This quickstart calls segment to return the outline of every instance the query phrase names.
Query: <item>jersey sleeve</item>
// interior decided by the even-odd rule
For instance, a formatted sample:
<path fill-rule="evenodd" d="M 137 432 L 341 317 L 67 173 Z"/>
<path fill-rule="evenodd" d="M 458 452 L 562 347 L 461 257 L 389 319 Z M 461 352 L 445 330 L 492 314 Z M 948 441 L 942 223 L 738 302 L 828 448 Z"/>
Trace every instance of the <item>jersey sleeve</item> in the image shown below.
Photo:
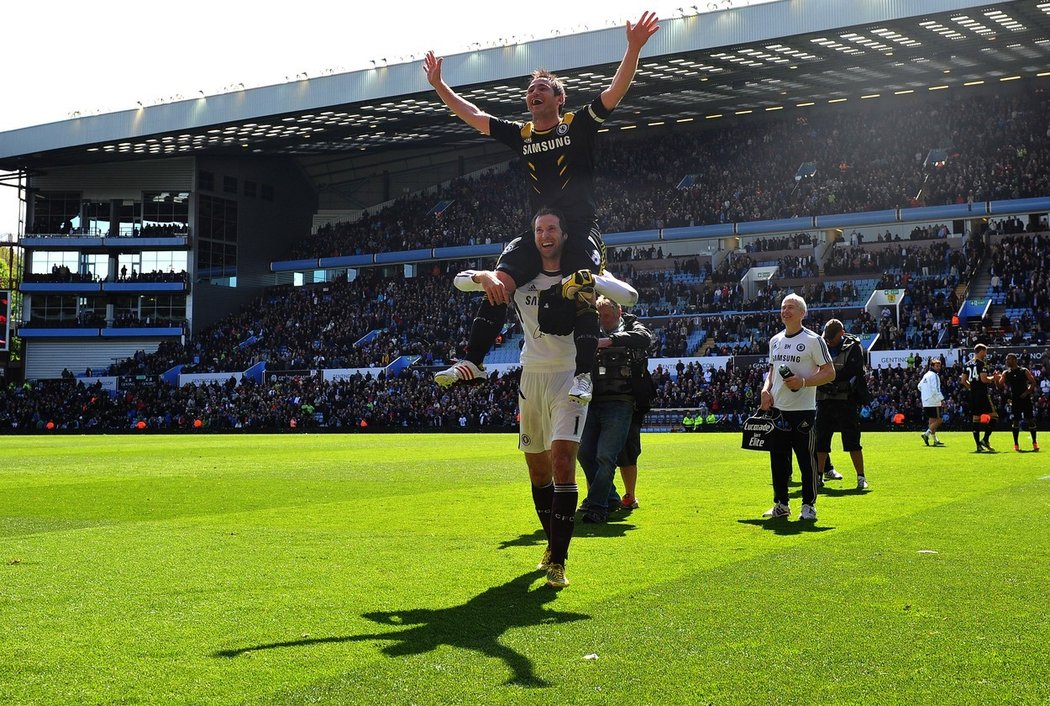
<path fill-rule="evenodd" d="M 606 108 L 601 100 L 601 96 L 599 94 L 589 105 L 586 112 L 596 121 L 599 123 L 603 123 L 611 114 L 612 110 Z"/>
<path fill-rule="evenodd" d="M 524 126 L 523 124 L 502 119 L 503 118 L 491 117 L 489 127 L 490 137 L 515 150 L 519 149 L 523 143 L 521 132 Z"/>
<path fill-rule="evenodd" d="M 814 334 L 816 340 L 816 344 L 812 349 L 812 356 L 814 364 L 818 367 L 827 364 L 832 363 L 833 359 L 826 343 L 822 336 Z"/>

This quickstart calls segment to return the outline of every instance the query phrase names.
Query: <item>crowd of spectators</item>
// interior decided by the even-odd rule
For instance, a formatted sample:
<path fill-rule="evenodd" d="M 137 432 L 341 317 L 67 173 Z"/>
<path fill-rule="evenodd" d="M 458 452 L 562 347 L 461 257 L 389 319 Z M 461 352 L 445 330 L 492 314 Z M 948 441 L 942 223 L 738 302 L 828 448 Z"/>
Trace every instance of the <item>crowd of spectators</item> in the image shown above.
<path fill-rule="evenodd" d="M 307 287 L 273 289 L 253 305 L 190 340 L 187 344 L 165 343 L 152 356 L 141 353 L 109 371 L 115 374 L 145 374 L 148 379 L 180 362 L 186 372 L 237 372 L 266 359 L 269 371 L 385 365 L 404 352 L 422 356 L 419 364 L 389 378 L 357 375 L 331 383 L 311 374 L 269 376 L 261 384 L 246 380 L 177 388 L 161 383 L 123 389 L 116 397 L 70 377 L 7 387 L 0 413 L 0 428 L 21 430 L 72 429 L 82 430 L 159 429 L 253 430 L 306 429 L 512 429 L 516 404 L 514 375 L 494 375 L 489 384 L 442 389 L 433 385 L 427 366 L 459 354 L 465 342 L 474 305 L 467 296 L 451 289 L 448 278 L 465 263 L 445 263 L 422 272 L 415 279 L 383 278 L 379 272 L 363 271 L 357 279 Z M 687 287 L 689 300 L 699 305 L 705 296 L 717 313 L 681 315 L 651 320 L 656 339 L 652 355 L 671 358 L 696 355 L 699 344 L 714 339 L 709 355 L 765 355 L 768 338 L 780 328 L 776 305 L 787 291 L 799 291 L 813 307 L 851 297 L 853 281 L 824 279 L 791 288 L 774 284 L 745 301 L 738 285 Z M 885 348 L 931 348 L 945 345 L 944 330 L 959 302 L 954 286 L 959 266 L 970 262 L 952 259 L 962 251 L 939 241 L 921 247 L 895 242 L 875 253 L 883 265 L 909 274 L 906 296 L 896 314 L 887 307 L 878 318 L 859 310 L 811 309 L 807 325 L 817 330 L 828 316 L 840 317 L 855 334 L 879 332 Z M 993 291 L 1027 308 L 1021 320 L 1000 319 L 998 331 L 981 325 L 966 342 L 1045 343 L 1029 333 L 1046 331 L 1050 306 L 1046 234 L 992 237 L 973 256 L 993 278 Z M 654 408 L 692 408 L 716 415 L 721 428 L 734 428 L 752 409 L 765 364 L 723 370 L 692 362 L 679 371 L 657 369 Z M 922 361 L 914 368 L 871 371 L 869 381 L 874 400 L 863 411 L 869 424 L 888 427 L 899 412 L 916 424 L 922 417 L 916 388 Z M 966 415 L 957 366 L 947 368 L 943 379 L 949 402 L 945 412 L 951 424 L 963 425 Z M 623 269 L 657 292 L 674 289 L 673 270 L 638 272 L 626 262 Z M 1042 419 L 1047 419 L 1048 379 L 1039 368 L 1043 393 L 1035 406 Z M 369 331 L 374 335 L 366 344 L 358 341 Z M 735 302 L 744 307 L 726 314 Z M 1012 334 L 996 341 L 996 332 Z"/>
<path fill-rule="evenodd" d="M 71 377 L 9 386 L 0 391 L 0 431 L 120 431 L 124 430 L 297 431 L 511 431 L 516 426 L 518 371 L 492 376 L 485 382 L 442 389 L 434 384 L 425 370 L 414 369 L 389 377 L 358 374 L 330 382 L 315 375 L 275 376 L 259 383 L 246 379 L 176 387 L 160 384 L 140 384 L 110 395 L 98 384 L 89 385 Z M 735 430 L 755 410 L 767 362 L 722 368 L 691 362 L 671 367 L 658 366 L 653 373 L 655 387 L 654 410 L 701 410 L 717 417 L 716 429 Z M 906 428 L 920 429 L 925 420 L 917 387 L 928 361 L 913 359 L 908 366 L 869 370 L 867 383 L 873 400 L 861 409 L 861 418 L 869 428 L 895 428 L 897 414 L 903 414 Z M 960 385 L 961 364 L 944 367 L 941 384 L 947 401 L 943 411 L 948 429 L 969 430 L 967 391 Z M 1050 421 L 1050 372 L 1022 357 L 1022 364 L 1031 366 L 1041 391 L 1033 406 L 1040 425 Z M 1003 390 L 995 389 L 992 397 L 1005 418 L 1009 411 Z"/>
<path fill-rule="evenodd" d="M 1050 239 L 1045 232 L 1031 235 L 1008 235 L 990 238 L 987 257 L 987 271 L 990 276 L 989 293 L 1006 308 L 997 321 L 982 321 L 980 326 L 968 332 L 966 342 L 982 342 L 990 344 L 1022 345 L 1026 343 L 1042 344 L 1046 342 L 1050 328 Z M 1013 312 L 1013 318 L 1006 312 Z"/>
<path fill-rule="evenodd" d="M 384 277 L 379 270 L 363 270 L 353 282 L 343 278 L 326 284 L 307 287 L 280 286 L 269 290 L 259 300 L 203 331 L 184 344 L 166 342 L 154 353 L 127 360 L 113 366 L 112 374 L 159 374 L 181 363 L 186 373 L 241 372 L 264 360 L 270 370 L 294 370 L 328 368 L 384 367 L 401 355 L 420 356 L 421 365 L 457 358 L 465 348 L 473 313 L 473 298 L 450 287 L 452 275 L 463 268 L 463 263 L 443 263 L 422 271 L 413 279 Z"/>
<path fill-rule="evenodd" d="M 68 266 L 55 264 L 48 273 L 25 273 L 22 278 L 26 282 L 37 283 L 41 282 L 52 283 L 95 283 L 107 281 L 114 281 L 88 272 L 73 272 Z M 138 272 L 133 268 L 129 271 L 126 265 L 121 267 L 115 281 L 123 282 L 137 282 L 188 283 L 188 273 L 184 270 L 176 271 L 172 268 L 166 270 L 154 270 L 148 273 Z"/>
<path fill-rule="evenodd" d="M 947 242 L 939 241 L 929 244 L 914 245 L 907 240 L 878 246 L 851 246 L 839 244 L 834 247 L 824 265 L 824 273 L 828 275 L 840 275 L 891 272 L 908 278 L 916 274 L 929 275 L 950 272 L 957 278 L 968 270 L 969 265 L 967 248 L 953 250 Z"/>
<path fill-rule="evenodd" d="M 771 236 L 755 238 L 742 244 L 746 253 L 757 253 L 788 250 L 795 251 L 814 246 L 817 239 L 809 232 L 800 233 L 782 236 Z"/>
<path fill-rule="evenodd" d="M 391 378 L 358 374 L 335 381 L 326 381 L 315 375 L 283 376 L 257 383 L 247 378 L 179 387 L 162 384 L 138 384 L 111 396 L 99 383 L 88 384 L 70 377 L 8 386 L 0 397 L 0 430 L 26 431 L 59 430 L 91 431 L 152 430 L 254 430 L 258 431 L 327 429 L 335 431 L 368 430 L 448 431 L 453 430 L 510 430 L 516 426 L 518 374 L 493 375 L 486 384 L 443 389 L 435 385 L 430 376 L 418 370 L 407 370 Z"/>
<path fill-rule="evenodd" d="M 599 219 L 606 233 L 670 227 L 1028 197 L 1050 194 L 1050 140 L 1044 120 L 1050 109 L 1050 92 L 1038 90 L 985 95 L 979 100 L 942 95 L 913 99 L 906 111 L 889 100 L 863 110 L 832 109 L 786 120 L 744 121 L 717 130 L 675 131 L 647 137 L 605 140 L 595 173 Z M 408 196 L 356 222 L 326 226 L 297 244 L 289 258 L 316 257 L 506 241 L 519 234 L 527 220 L 525 176 L 516 164 L 505 171 L 456 180 L 430 192 Z M 939 167 L 925 164 L 929 150 L 947 147 L 950 158 Z M 816 175 L 795 180 L 796 171 L 801 163 L 815 163 Z M 693 186 L 677 188 L 685 174 L 694 176 Z"/>
<path fill-rule="evenodd" d="M 70 219 L 37 218 L 27 234 L 31 235 L 82 235 L 94 237 L 110 237 L 110 229 L 103 230 L 97 227 L 73 226 L 73 222 L 78 218 L 80 214 L 73 214 Z M 118 234 L 122 237 L 139 237 L 150 238 L 184 236 L 189 234 L 189 225 L 184 223 L 133 225 L 129 223 L 121 223 Z"/>

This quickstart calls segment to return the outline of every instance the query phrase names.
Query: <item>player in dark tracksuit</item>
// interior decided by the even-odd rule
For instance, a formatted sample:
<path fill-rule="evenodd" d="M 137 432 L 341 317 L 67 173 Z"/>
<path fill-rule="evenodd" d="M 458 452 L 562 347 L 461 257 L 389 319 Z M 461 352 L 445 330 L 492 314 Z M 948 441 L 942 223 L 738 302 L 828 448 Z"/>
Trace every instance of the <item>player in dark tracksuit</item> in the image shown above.
<path fill-rule="evenodd" d="M 969 406 L 973 427 L 972 433 L 979 453 L 983 451 L 994 452 L 990 444 L 990 436 L 998 419 L 998 415 L 990 396 L 989 386 L 1000 383 L 1002 375 L 998 372 L 989 375 L 986 361 L 987 347 L 983 344 L 976 344 L 974 358 L 964 367 L 961 379 L 963 386 L 969 390 L 970 395 Z M 981 436 L 982 430 L 984 434 L 982 441 Z"/>
<path fill-rule="evenodd" d="M 1032 403 L 1038 389 L 1035 377 L 1028 368 L 1019 365 L 1015 354 L 1009 353 L 1006 359 L 1007 370 L 1002 374 L 1001 385 L 1005 387 L 1009 396 L 1011 416 L 1011 424 L 1015 451 L 1019 451 L 1019 439 L 1020 423 L 1023 418 L 1031 437 L 1033 451 L 1039 451 L 1037 440 L 1037 422 L 1035 417 Z"/>
<path fill-rule="evenodd" d="M 585 270 L 599 272 L 604 268 L 604 249 L 597 223 L 593 193 L 594 140 L 599 126 L 619 103 L 632 83 L 641 49 L 658 28 L 656 15 L 646 12 L 636 24 L 626 23 L 627 50 L 610 84 L 586 109 L 562 114 L 566 94 L 559 78 L 543 70 L 534 72 L 524 99 L 533 120 L 523 124 L 495 118 L 461 97 L 444 82 L 441 73 L 442 60 L 429 51 L 424 61 L 427 79 L 454 114 L 469 125 L 516 150 L 528 168 L 531 214 L 543 207 L 556 208 L 567 216 L 568 240 L 563 261 L 563 274 Z M 530 236 L 513 240 L 503 252 L 495 270 L 481 283 L 486 296 L 473 323 L 464 359 L 434 377 L 443 386 L 484 376 L 480 365 L 505 322 L 508 300 L 518 284 L 531 280 L 539 271 L 539 259 Z M 580 316 L 574 336 L 577 349 L 576 376 L 570 397 L 585 405 L 591 398 L 590 372 L 598 340 L 598 318 L 592 306 Z M 567 282 L 565 296 L 574 298 L 579 284 L 588 285 L 587 274 L 580 273 L 575 282 Z"/>

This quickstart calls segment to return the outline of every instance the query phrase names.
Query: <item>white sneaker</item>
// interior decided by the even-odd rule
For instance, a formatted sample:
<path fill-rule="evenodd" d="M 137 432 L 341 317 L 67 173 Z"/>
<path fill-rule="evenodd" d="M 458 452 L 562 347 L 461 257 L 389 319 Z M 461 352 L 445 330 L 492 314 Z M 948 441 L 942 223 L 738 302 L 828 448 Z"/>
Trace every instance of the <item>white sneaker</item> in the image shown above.
<path fill-rule="evenodd" d="M 810 504 L 803 504 L 802 507 L 801 512 L 799 516 L 799 520 L 816 520 L 817 518 L 816 512 L 814 506 Z"/>
<path fill-rule="evenodd" d="M 828 469 L 823 473 L 824 480 L 842 480 L 843 476 L 834 469 Z"/>
<path fill-rule="evenodd" d="M 574 377 L 572 385 L 569 392 L 569 398 L 581 405 L 587 405 L 591 400 L 593 395 L 592 391 L 593 387 L 590 373 L 580 373 Z"/>
<path fill-rule="evenodd" d="M 762 515 L 762 517 L 769 518 L 775 518 L 786 517 L 790 515 L 790 509 L 788 505 L 780 503 L 777 503 Z"/>
<path fill-rule="evenodd" d="M 862 476 L 858 476 L 857 483 L 857 490 L 868 490 L 869 486 L 865 476 L 861 475 Z"/>
<path fill-rule="evenodd" d="M 434 379 L 437 384 L 442 387 L 448 387 L 459 381 L 469 381 L 485 377 L 485 371 L 467 359 L 456 363 L 447 369 L 435 374 Z"/>

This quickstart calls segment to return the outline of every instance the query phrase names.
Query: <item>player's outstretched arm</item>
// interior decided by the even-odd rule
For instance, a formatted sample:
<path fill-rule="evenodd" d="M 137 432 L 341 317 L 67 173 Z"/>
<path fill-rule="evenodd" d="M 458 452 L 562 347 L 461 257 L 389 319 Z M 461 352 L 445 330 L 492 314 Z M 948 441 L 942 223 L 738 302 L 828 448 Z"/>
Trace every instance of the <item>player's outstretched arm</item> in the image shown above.
<path fill-rule="evenodd" d="M 481 271 L 467 270 L 457 273 L 454 279 L 454 286 L 461 291 L 468 292 L 484 292 L 489 302 L 494 305 L 507 304 L 509 300 L 508 290 L 495 271 Z"/>
<path fill-rule="evenodd" d="M 617 278 L 606 269 L 602 274 L 594 275 L 595 291 L 599 294 L 603 295 L 622 306 L 634 306 L 640 298 L 637 290 L 627 283 Z"/>
<path fill-rule="evenodd" d="M 609 87 L 602 92 L 601 99 L 603 106 L 608 110 L 613 110 L 624 97 L 633 81 L 637 69 L 640 52 L 651 36 L 659 30 L 658 19 L 655 13 L 645 11 L 636 25 L 626 22 L 627 49 Z"/>
<path fill-rule="evenodd" d="M 433 87 L 444 104 L 460 119 L 483 134 L 489 135 L 489 121 L 492 116 L 481 110 L 477 106 L 463 98 L 447 85 L 442 77 L 442 67 L 443 59 L 434 55 L 433 51 L 428 51 L 425 56 L 423 66 L 428 81 Z"/>

